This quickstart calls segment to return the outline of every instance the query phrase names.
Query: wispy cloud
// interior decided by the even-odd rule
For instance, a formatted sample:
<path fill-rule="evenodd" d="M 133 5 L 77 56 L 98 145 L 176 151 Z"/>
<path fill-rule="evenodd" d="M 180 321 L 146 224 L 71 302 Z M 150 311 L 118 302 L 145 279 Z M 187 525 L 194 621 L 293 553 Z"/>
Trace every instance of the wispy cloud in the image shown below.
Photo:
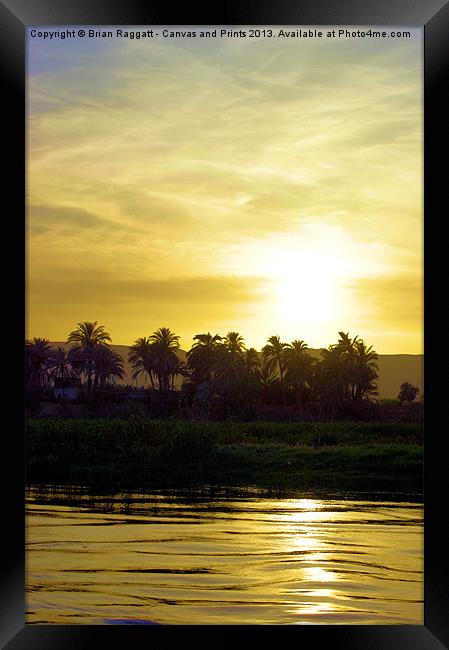
<path fill-rule="evenodd" d="M 231 255 L 269 248 L 273 241 L 296 241 L 298 254 L 304 249 L 308 224 L 343 233 L 357 262 L 341 287 L 340 307 L 331 322 L 311 328 L 300 316 L 285 335 L 327 337 L 343 323 L 349 329 L 369 296 L 378 304 L 368 333 L 388 351 L 386 332 L 397 326 L 394 315 L 388 316 L 389 297 L 365 282 L 374 244 L 389 258 L 388 274 L 407 273 L 421 264 L 422 73 L 420 32 L 415 31 L 412 39 L 373 41 L 361 40 L 249 40 L 114 42 L 29 42 L 28 121 L 28 275 L 30 283 L 29 327 L 43 335 L 46 325 L 66 331 L 72 324 L 73 311 L 68 307 L 57 316 L 52 304 L 62 289 L 48 279 L 58 274 L 79 304 L 94 305 L 100 283 L 112 318 L 128 291 L 134 304 L 154 299 L 153 320 L 173 318 L 172 326 L 188 333 L 192 317 L 187 302 L 178 308 L 179 295 L 173 282 L 190 282 L 189 278 L 216 278 L 215 295 L 209 306 L 210 316 L 218 312 L 220 302 L 237 318 L 242 301 L 225 291 L 231 273 L 268 280 L 261 255 L 252 256 L 261 263 L 246 270 L 226 267 Z M 399 323 L 404 332 L 413 332 L 407 343 L 411 351 L 420 349 L 420 316 L 404 304 L 421 293 L 420 276 L 407 294 L 394 295 L 408 315 Z M 273 295 L 271 314 L 266 301 L 259 314 L 257 341 L 283 325 Z M 124 343 L 139 335 L 137 325 L 123 318 L 113 335 Z M 75 269 L 88 268 L 93 282 L 84 284 Z M 255 324 L 239 316 L 234 329 Z M 313 241 L 319 260 L 324 256 L 317 236 Z M 162 301 L 157 288 L 169 278 Z M 105 268 L 109 275 L 99 283 Z M 232 299 L 239 308 L 232 313 Z M 198 282 L 191 284 L 201 293 Z"/>

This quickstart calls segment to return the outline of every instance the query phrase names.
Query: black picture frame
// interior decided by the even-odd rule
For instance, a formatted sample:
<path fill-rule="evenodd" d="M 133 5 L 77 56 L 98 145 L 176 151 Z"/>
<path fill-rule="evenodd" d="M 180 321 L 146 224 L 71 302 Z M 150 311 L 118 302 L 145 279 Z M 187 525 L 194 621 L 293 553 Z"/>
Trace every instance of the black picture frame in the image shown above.
<path fill-rule="evenodd" d="M 437 311 L 435 297 L 444 303 L 445 293 L 433 290 L 439 280 L 445 277 L 442 265 L 444 237 L 438 236 L 439 227 L 444 228 L 446 215 L 442 212 L 445 170 L 447 101 L 443 103 L 449 60 L 449 4 L 440 0 L 270 0 L 247 2 L 225 1 L 207 6 L 185 5 L 175 10 L 166 3 L 137 0 L 84 0 L 0 0 L 0 67 L 2 75 L 2 103 L 5 111 L 2 147 L 6 164 L 3 198 L 8 207 L 3 220 L 4 253 L 2 257 L 4 302 L 9 316 L 3 318 L 6 361 L 11 371 L 3 385 L 3 396 L 7 396 L 5 410 L 14 414 L 11 423 L 3 427 L 4 454 L 3 467 L 10 466 L 3 492 L 4 517 L 1 586 L 0 642 L 10 650 L 41 648 L 81 648 L 112 642 L 133 647 L 149 644 L 156 647 L 173 641 L 228 644 L 242 639 L 305 644 L 316 647 L 323 644 L 348 650 L 439 649 L 449 646 L 449 562 L 446 548 L 445 509 L 439 498 L 445 487 L 443 480 L 447 463 L 442 444 L 444 435 L 441 405 L 445 403 L 447 391 L 442 380 L 434 380 L 437 354 L 441 358 L 439 323 L 448 321 Z M 424 204 L 425 278 L 425 333 L 426 427 L 424 496 L 425 508 L 425 612 L 424 625 L 369 626 L 365 625 L 265 626 L 132 626 L 43 626 L 25 624 L 24 461 L 25 455 L 21 395 L 23 368 L 25 261 L 24 249 L 25 233 L 25 136 L 24 132 L 25 84 L 25 27 L 33 25 L 82 25 L 86 24 L 173 25 L 377 25 L 424 28 L 425 161 Z M 12 272 L 10 258 L 5 252 L 13 253 L 16 267 Z M 5 135 L 11 138 L 5 150 Z"/>

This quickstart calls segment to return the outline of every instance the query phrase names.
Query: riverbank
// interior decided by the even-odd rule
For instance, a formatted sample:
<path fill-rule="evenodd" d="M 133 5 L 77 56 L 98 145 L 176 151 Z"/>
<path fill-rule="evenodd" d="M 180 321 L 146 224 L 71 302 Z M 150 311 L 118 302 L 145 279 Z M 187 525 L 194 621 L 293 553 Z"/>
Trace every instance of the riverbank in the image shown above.
<path fill-rule="evenodd" d="M 27 481 L 68 482 L 125 489 L 143 487 L 167 488 L 200 485 L 256 486 L 283 489 L 332 490 L 345 491 L 422 493 L 423 433 L 420 424 L 361 423 L 353 422 L 321 423 L 271 423 L 194 422 L 142 418 L 133 420 L 100 420 L 36 419 L 27 421 Z"/>

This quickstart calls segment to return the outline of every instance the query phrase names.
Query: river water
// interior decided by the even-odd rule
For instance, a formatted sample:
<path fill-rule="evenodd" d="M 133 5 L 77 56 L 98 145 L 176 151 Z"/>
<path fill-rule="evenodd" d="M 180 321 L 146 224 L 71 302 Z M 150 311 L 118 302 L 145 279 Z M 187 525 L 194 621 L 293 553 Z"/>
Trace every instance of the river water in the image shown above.
<path fill-rule="evenodd" d="M 274 497 L 255 491 L 204 491 L 194 494 L 133 493 L 95 496 L 82 489 L 30 487 L 27 494 L 27 623 L 49 624 L 423 624 L 423 504 L 407 501 L 370 501 L 353 498 Z"/>

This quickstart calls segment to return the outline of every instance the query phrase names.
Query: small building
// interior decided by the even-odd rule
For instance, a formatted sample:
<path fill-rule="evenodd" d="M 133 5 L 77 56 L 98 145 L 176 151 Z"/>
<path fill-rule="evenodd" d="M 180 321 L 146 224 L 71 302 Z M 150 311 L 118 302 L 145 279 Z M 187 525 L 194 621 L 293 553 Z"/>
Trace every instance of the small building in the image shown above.
<path fill-rule="evenodd" d="M 54 398 L 57 400 L 62 399 L 66 399 L 72 401 L 78 399 L 80 395 L 81 389 L 81 381 L 77 378 L 56 378 L 54 381 Z"/>

